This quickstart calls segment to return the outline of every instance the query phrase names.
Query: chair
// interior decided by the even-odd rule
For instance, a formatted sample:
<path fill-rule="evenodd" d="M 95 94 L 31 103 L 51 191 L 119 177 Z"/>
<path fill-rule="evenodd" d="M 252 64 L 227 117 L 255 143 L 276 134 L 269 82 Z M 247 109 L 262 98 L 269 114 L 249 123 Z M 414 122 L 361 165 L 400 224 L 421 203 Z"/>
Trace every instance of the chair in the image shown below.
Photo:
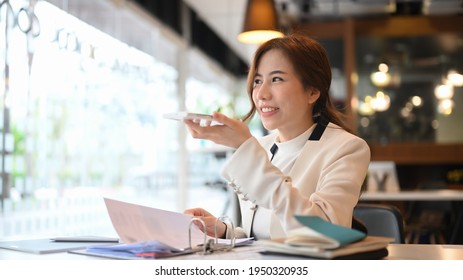
<path fill-rule="evenodd" d="M 447 233 L 455 222 L 456 217 L 454 216 L 455 210 L 454 210 L 452 201 L 413 201 L 409 203 L 406 217 L 407 223 L 406 235 L 407 243 L 431 243 L 444 244 L 448 243 Z M 418 185 L 417 189 L 424 190 L 432 190 L 447 189 L 447 182 L 433 181 L 425 182 Z"/>
<path fill-rule="evenodd" d="M 359 203 L 354 209 L 353 214 L 354 218 L 353 223 L 353 228 L 361 229 L 361 225 L 359 228 L 359 222 L 364 225 L 369 235 L 391 237 L 395 239 L 394 243 L 403 244 L 405 243 L 404 230 L 404 221 L 401 212 L 396 206 L 381 204 Z"/>

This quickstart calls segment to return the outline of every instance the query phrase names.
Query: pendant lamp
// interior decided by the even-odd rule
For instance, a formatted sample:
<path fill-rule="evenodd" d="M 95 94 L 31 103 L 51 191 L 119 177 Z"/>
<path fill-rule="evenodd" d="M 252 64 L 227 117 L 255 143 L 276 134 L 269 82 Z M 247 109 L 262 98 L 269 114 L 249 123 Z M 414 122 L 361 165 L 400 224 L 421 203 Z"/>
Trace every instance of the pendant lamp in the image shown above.
<path fill-rule="evenodd" d="M 284 35 L 278 29 L 278 16 L 276 10 L 275 5 L 273 0 L 248 0 L 246 10 L 242 34 L 241 32 L 238 36 L 238 40 L 244 43 L 251 44 L 260 44 L 271 39 L 278 37 L 282 37 Z"/>

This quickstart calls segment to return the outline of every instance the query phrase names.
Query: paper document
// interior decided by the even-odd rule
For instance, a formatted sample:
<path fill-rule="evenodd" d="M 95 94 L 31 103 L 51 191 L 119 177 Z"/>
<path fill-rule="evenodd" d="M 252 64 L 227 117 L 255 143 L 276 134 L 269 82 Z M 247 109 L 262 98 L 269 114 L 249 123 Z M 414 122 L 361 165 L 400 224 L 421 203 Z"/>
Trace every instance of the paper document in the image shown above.
<path fill-rule="evenodd" d="M 189 248 L 190 244 L 189 239 L 191 215 L 148 207 L 105 198 L 105 202 L 110 218 L 115 229 L 123 243 L 127 244 L 134 243 L 141 243 L 149 241 L 157 241 L 174 248 L 181 249 Z M 191 244 L 193 247 L 199 245 L 204 244 L 204 234 L 194 223 L 191 227 Z M 240 239 L 235 241 L 235 245 L 243 244 L 250 241 L 250 239 Z M 219 238 L 219 243 L 227 244 L 232 241 Z M 207 236 L 207 240 L 213 238 Z"/>
<path fill-rule="evenodd" d="M 165 257 L 170 257 L 188 253 L 191 251 L 186 250 L 182 250 L 171 247 L 158 241 L 148 241 L 146 242 L 136 243 L 115 245 L 111 246 L 91 246 L 86 249 L 86 253 L 100 256 L 117 258 L 128 259 L 160 258 Z"/>

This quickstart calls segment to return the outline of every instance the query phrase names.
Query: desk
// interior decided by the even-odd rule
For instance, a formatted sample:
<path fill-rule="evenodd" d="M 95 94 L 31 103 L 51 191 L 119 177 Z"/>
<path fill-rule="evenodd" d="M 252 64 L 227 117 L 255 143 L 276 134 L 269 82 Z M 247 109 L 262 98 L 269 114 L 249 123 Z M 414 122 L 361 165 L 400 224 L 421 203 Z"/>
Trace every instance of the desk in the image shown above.
<path fill-rule="evenodd" d="M 390 244 L 388 247 L 389 255 L 385 259 L 394 260 L 463 260 L 463 245 L 427 244 Z M 194 254 L 177 257 L 170 259 L 189 260 L 276 260 L 305 259 L 299 257 L 291 256 L 259 254 L 258 249 L 250 251 L 249 247 L 236 248 L 234 252 L 205 255 Z M 41 255 L 26 253 L 3 249 L 0 249 L 0 260 L 77 260 L 108 260 L 105 258 L 87 256 L 68 253 L 43 254 Z"/>
<path fill-rule="evenodd" d="M 389 260 L 463 260 L 463 245 L 437 244 L 389 244 L 388 247 L 389 255 L 384 259 Z M 260 259 L 268 260 L 271 259 L 302 259 L 299 257 L 289 257 L 278 255 L 261 255 Z"/>
<path fill-rule="evenodd" d="M 463 245 L 432 244 L 390 244 L 388 247 L 389 254 L 387 259 L 394 260 L 463 260 Z"/>
<path fill-rule="evenodd" d="M 463 190 L 438 189 L 440 190 L 415 190 L 407 191 L 385 192 L 367 192 L 363 193 L 360 197 L 360 201 L 364 202 L 373 201 L 450 201 L 459 202 L 463 201 Z M 460 205 L 457 209 L 456 218 L 456 222 L 451 233 L 450 242 L 453 243 L 462 243 L 460 235 L 463 231 L 463 206 Z"/>

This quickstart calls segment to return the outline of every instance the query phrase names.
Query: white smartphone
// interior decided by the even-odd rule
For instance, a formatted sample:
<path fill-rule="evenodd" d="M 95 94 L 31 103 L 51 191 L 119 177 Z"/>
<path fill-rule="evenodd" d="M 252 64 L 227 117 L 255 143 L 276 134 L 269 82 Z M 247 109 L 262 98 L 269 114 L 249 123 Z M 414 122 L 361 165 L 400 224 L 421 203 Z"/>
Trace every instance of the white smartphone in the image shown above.
<path fill-rule="evenodd" d="M 174 113 L 168 113 L 163 115 L 164 118 L 175 120 L 192 119 L 201 120 L 212 121 L 213 119 L 212 115 L 202 114 L 193 113 L 185 112 L 176 112 Z"/>

